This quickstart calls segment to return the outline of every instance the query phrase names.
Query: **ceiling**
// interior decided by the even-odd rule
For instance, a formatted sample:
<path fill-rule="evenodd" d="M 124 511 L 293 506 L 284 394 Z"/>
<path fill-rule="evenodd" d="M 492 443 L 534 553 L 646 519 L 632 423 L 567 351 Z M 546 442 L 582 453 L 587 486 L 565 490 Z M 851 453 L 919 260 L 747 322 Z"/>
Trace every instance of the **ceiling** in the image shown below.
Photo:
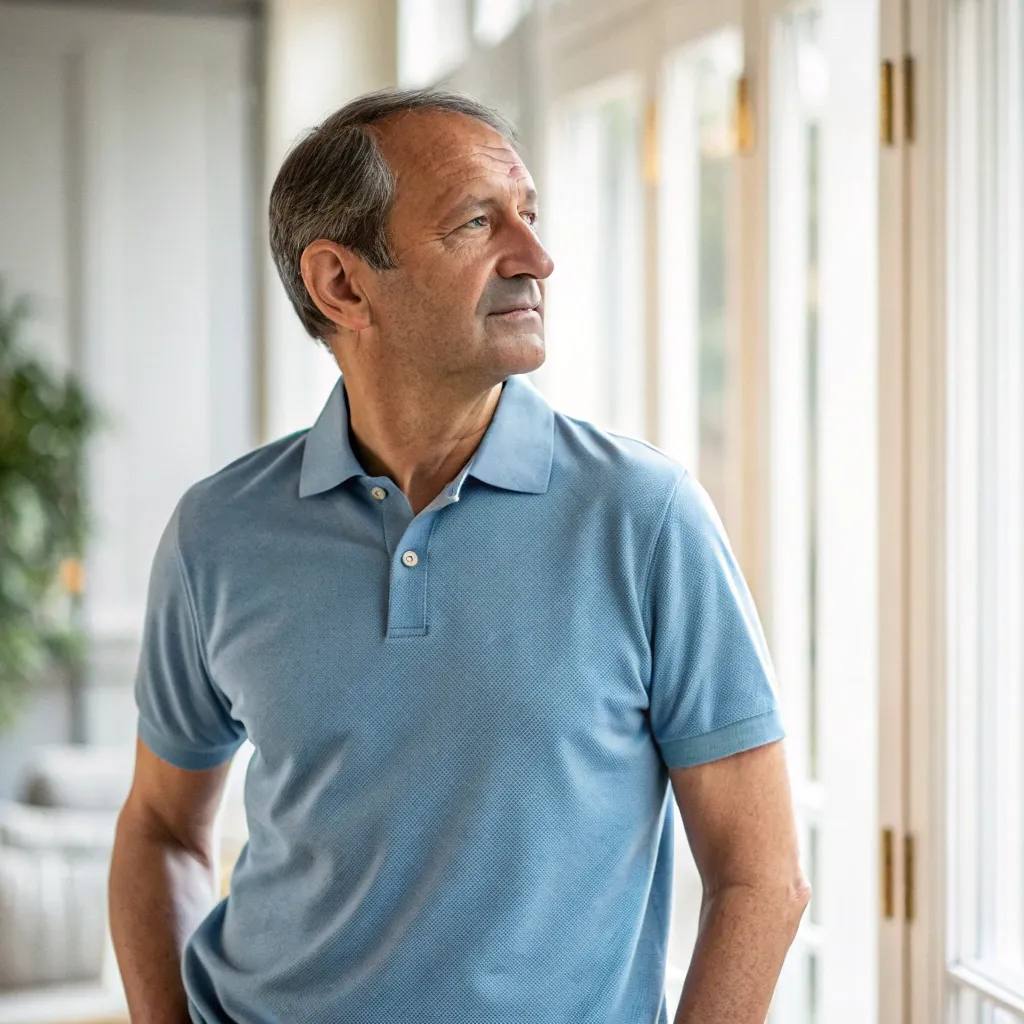
<path fill-rule="evenodd" d="M 116 8 L 126 10 L 215 14 L 224 15 L 251 15 L 263 13 L 264 0 L 13 0 L 13 2 L 23 4 L 46 4 L 52 6 Z"/>

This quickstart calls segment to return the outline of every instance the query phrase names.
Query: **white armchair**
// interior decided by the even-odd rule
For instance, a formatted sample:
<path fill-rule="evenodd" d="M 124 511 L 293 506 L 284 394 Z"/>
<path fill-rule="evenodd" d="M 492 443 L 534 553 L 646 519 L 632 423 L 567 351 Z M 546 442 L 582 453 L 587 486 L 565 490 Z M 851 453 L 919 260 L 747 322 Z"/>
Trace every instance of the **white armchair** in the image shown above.
<path fill-rule="evenodd" d="M 108 969 L 107 880 L 117 814 L 130 788 L 135 752 L 129 747 L 62 746 L 41 748 L 24 775 L 19 802 L 0 802 L 0 991 L 80 981 L 100 981 Z"/>

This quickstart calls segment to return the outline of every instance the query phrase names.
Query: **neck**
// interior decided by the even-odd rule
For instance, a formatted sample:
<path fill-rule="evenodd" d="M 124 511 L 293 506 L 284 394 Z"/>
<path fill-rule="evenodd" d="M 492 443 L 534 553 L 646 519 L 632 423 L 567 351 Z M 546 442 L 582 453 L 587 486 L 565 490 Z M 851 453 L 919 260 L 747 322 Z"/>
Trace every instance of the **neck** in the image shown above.
<path fill-rule="evenodd" d="M 502 382 L 461 393 L 450 383 L 442 387 L 437 381 L 404 381 L 395 376 L 362 373 L 358 367 L 341 367 L 350 410 L 349 433 L 354 453 L 370 476 L 387 476 L 403 491 L 416 515 L 467 465 L 490 423 L 502 391 Z"/>

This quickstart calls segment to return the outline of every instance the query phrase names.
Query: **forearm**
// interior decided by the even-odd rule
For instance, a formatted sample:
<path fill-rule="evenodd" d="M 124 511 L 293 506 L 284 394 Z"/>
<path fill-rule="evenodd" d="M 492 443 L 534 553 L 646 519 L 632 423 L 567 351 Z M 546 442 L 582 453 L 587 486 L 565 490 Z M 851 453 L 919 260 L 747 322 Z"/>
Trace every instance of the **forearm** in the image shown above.
<path fill-rule="evenodd" d="M 697 941 L 674 1022 L 678 1024 L 763 1024 L 787 952 L 792 942 L 808 899 L 808 894 L 774 894 L 743 886 L 732 886 L 721 890 L 703 904 Z"/>
<path fill-rule="evenodd" d="M 161 831 L 123 816 L 119 822 L 110 871 L 109 908 L 112 939 L 127 998 L 131 1020 L 151 1024 L 188 1024 L 190 1019 L 179 965 L 186 941 L 216 902 L 216 871 L 210 856 L 188 849 Z"/>

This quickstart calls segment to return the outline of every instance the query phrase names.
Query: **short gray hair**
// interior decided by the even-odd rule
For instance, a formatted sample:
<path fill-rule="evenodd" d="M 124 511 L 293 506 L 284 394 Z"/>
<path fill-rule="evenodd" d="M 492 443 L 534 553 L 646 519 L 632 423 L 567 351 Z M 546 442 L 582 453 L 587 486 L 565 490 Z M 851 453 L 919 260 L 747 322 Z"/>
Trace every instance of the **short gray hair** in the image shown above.
<path fill-rule="evenodd" d="M 370 126 L 391 114 L 418 109 L 433 109 L 462 114 L 481 121 L 498 131 L 521 155 L 521 142 L 512 124 L 496 110 L 462 94 L 435 89 L 403 90 L 390 88 L 357 97 L 310 130 L 289 151 L 275 179 L 269 198 L 269 231 L 272 256 L 291 303 L 310 336 L 322 342 L 336 327 L 323 315 L 312 300 L 301 277 L 300 263 L 303 252 L 315 239 L 328 239 L 351 250 L 377 270 L 394 269 L 397 265 L 387 232 L 387 221 L 395 197 L 396 181 L 380 149 L 378 135 Z"/>

